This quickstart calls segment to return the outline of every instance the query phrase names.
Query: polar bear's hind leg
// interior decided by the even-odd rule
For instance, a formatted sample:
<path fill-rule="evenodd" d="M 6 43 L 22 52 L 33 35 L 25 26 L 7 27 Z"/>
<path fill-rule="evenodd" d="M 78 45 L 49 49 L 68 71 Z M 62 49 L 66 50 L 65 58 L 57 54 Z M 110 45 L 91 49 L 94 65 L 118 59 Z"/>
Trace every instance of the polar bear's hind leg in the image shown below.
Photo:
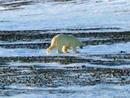
<path fill-rule="evenodd" d="M 76 47 L 72 47 L 72 51 L 75 53 L 77 53 L 77 51 Z"/>

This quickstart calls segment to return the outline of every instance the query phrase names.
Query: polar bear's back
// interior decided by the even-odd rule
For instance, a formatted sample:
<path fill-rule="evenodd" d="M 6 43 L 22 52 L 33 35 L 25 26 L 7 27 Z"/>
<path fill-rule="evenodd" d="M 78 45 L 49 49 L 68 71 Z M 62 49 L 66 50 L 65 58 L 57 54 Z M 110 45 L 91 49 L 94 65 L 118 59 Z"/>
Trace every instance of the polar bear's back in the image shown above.
<path fill-rule="evenodd" d="M 76 46 L 74 47 L 79 46 L 83 45 L 82 44 L 78 39 L 71 35 L 57 34 L 59 35 L 57 35 L 52 39 L 54 39 L 58 42 L 55 42 L 59 45 L 66 45 L 66 43 L 70 46 Z"/>
<path fill-rule="evenodd" d="M 77 46 L 81 46 L 82 44 L 77 38 L 71 35 L 70 34 L 68 38 L 70 39 L 67 39 L 71 41 L 71 45 L 76 47 Z"/>
<path fill-rule="evenodd" d="M 54 36 L 51 41 L 51 46 L 59 47 L 65 43 L 65 35 L 63 34 L 59 34 L 55 36 Z"/>

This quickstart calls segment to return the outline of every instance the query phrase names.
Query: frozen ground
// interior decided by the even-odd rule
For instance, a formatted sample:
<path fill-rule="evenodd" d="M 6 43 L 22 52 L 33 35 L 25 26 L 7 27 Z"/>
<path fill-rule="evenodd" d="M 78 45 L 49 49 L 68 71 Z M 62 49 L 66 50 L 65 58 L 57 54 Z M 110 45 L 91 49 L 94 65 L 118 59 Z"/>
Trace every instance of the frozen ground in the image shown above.
<path fill-rule="evenodd" d="M 70 33 L 78 37 L 85 45 L 83 49 L 78 49 L 79 53 L 76 54 L 69 51 L 71 53 L 63 54 L 57 54 L 55 49 L 51 54 L 46 54 L 46 49 L 50 44 L 51 37 L 58 33 L 54 32 L 52 33 L 45 33 L 40 31 L 40 33 L 37 31 L 9 31 L 5 32 L 1 30 L 0 41 L 1 39 L 0 46 L 1 46 L 0 51 L 0 98 L 31 98 L 29 97 L 36 98 L 67 98 L 65 97 L 72 98 L 129 98 L 130 72 L 130 41 L 129 32 L 109 32 L 99 33 L 97 32 L 85 33 L 80 32 L 76 34 L 74 33 Z M 34 34 L 33 32 L 38 32 Z"/>
<path fill-rule="evenodd" d="M 86 54 L 89 55 L 108 54 L 117 54 L 121 52 L 121 51 L 125 51 L 125 53 L 130 53 L 130 42 L 126 42 L 128 43 L 121 43 L 109 45 L 99 45 L 91 46 L 93 45 L 86 46 L 82 49 L 76 49 L 81 53 L 76 54 L 69 50 L 70 53 L 64 54 L 59 54 L 60 56 L 63 55 L 79 55 L 77 54 L 82 55 Z M 22 48 L 10 49 L 0 48 L 0 56 L 10 57 L 11 56 L 47 56 L 51 55 L 49 56 L 57 55 L 58 57 L 57 50 L 52 50 L 52 53 L 48 54 L 46 50 L 47 49 L 32 49 Z"/>
<path fill-rule="evenodd" d="M 21 1 L 23 0 L 17 0 L 19 1 L 15 2 L 12 0 L 8 0 L 8 2 L 5 2 L 5 0 L 0 0 L 3 1 L 0 6 L 0 30 L 14 30 L 21 29 L 19 30 L 25 29 L 23 30 L 31 29 L 35 29 L 39 30 L 44 29 L 58 29 L 77 28 L 98 28 L 107 28 L 105 27 L 112 28 L 120 28 L 124 30 L 129 30 L 130 26 L 130 1 L 128 0 L 73 0 L 68 1 L 64 0 L 64 2 L 61 0 L 54 2 L 53 0 L 49 0 L 52 2 L 47 2 L 48 0 L 42 1 L 44 0 L 27 0 Z"/>
<path fill-rule="evenodd" d="M 0 98 L 68 98 L 130 98 L 130 31 L 130 0 L 0 0 Z M 73 53 L 69 49 L 69 53 L 65 54 L 57 54 L 55 49 L 51 54 L 46 54 L 46 48 L 50 45 L 50 41 L 52 37 L 59 33 L 72 34 L 85 44 L 84 45 L 83 49 L 78 49 L 79 53 Z"/>
<path fill-rule="evenodd" d="M 24 94 L 18 95 L 11 97 L 0 97 L 3 98 L 30 98 L 30 95 L 33 98 L 67 98 L 65 97 L 70 98 L 128 98 L 130 97 L 129 93 L 130 91 L 129 86 L 112 85 L 98 84 L 100 85 L 90 86 L 82 87 L 78 86 L 70 87 L 50 88 L 23 88 L 23 86 L 21 90 L 27 89 L 29 93 L 28 94 Z M 34 91 L 37 89 L 37 92 Z M 120 94 L 122 95 L 119 95 Z"/>

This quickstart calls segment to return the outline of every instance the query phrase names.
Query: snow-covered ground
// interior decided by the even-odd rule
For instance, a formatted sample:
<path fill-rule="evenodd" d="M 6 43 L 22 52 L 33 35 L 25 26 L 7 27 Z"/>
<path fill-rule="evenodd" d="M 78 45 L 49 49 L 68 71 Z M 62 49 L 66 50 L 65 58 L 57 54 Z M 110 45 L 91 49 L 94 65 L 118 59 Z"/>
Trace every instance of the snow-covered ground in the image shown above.
<path fill-rule="evenodd" d="M 67 98 L 65 97 L 70 98 L 130 98 L 130 93 L 129 95 L 130 90 L 130 86 L 129 85 L 119 86 L 121 85 L 105 84 L 101 84 L 92 86 L 79 87 L 81 86 L 67 87 L 51 88 L 39 88 L 23 87 L 23 86 L 18 90 L 24 91 L 25 88 L 28 92 L 29 93 L 20 94 L 8 97 L 3 97 L 5 96 L 0 97 L 1 98 L 31 98 L 29 97 L 34 98 Z M 18 86 L 14 87 L 11 88 L 17 88 L 16 89 L 21 86 L 16 87 Z"/>
<path fill-rule="evenodd" d="M 129 41 L 124 43 L 123 42 L 108 44 L 94 45 L 90 45 L 86 46 L 82 49 L 78 49 L 79 53 L 76 54 L 69 51 L 71 53 L 63 54 L 57 54 L 55 49 L 51 54 L 47 54 L 46 48 L 42 49 L 31 49 L 26 47 L 24 48 L 4 48 L 0 47 L 0 58 L 8 58 L 6 63 L 3 63 L 2 59 L 0 63 L 0 80 L 0 94 L 0 98 L 130 98 L 130 87 L 129 83 L 130 77 L 129 75 L 130 61 L 128 58 L 118 59 L 110 57 L 111 58 L 104 58 L 100 56 L 105 55 L 113 54 L 111 55 L 122 54 L 127 54 L 126 57 L 130 55 L 130 46 L 129 37 L 125 37 Z M 60 29 L 64 32 L 68 33 L 74 31 L 66 31 L 67 28 L 74 29 L 79 29 L 80 32 L 99 32 L 103 31 L 110 32 L 114 32 L 118 33 L 120 31 L 130 31 L 130 0 L 69 0 L 65 1 L 55 0 L 9 0 L 0 0 L 0 30 L 42 30 L 49 29 L 47 30 L 54 29 L 51 31 L 46 33 L 55 32 L 53 30 Z M 109 80 L 107 76 L 111 76 L 110 80 L 116 81 L 116 79 L 120 79 L 121 82 L 125 81 L 123 85 L 115 84 L 111 84 L 111 82 L 106 84 L 103 82 L 93 85 L 87 85 L 83 86 L 79 85 L 69 85 L 54 87 L 50 85 L 50 87 L 37 87 L 37 84 L 33 83 L 32 82 L 32 86 L 28 86 L 28 81 L 23 80 L 29 79 L 33 79 L 33 76 L 40 76 L 42 74 L 37 74 L 33 68 L 33 64 L 37 69 L 43 68 L 48 69 L 64 69 L 69 67 L 82 69 L 82 67 L 86 66 L 85 68 L 91 67 L 95 68 L 99 68 L 114 69 L 116 73 L 111 72 L 105 73 L 106 77 L 100 77 Z M 78 63 L 62 64 L 58 62 L 47 62 L 47 63 L 40 61 L 26 62 L 17 60 L 11 61 L 9 57 L 17 57 L 15 56 L 22 57 L 37 57 L 42 56 L 40 57 L 51 56 L 49 57 L 57 56 L 61 57 L 67 56 L 71 56 L 88 59 L 93 61 L 88 62 L 84 63 Z M 21 41 L 16 39 L 16 41 L 12 39 L 7 40 L 5 35 L 0 35 L 0 45 L 8 45 L 27 44 L 49 42 L 51 38 L 47 39 L 38 39 L 26 41 L 22 40 Z M 80 41 L 89 41 L 94 39 L 94 37 L 86 38 L 86 35 L 85 38 L 79 37 Z M 126 71 L 122 71 L 127 74 L 120 74 L 119 70 L 129 69 Z M 102 70 L 96 75 L 98 76 L 94 76 L 96 79 L 100 74 L 104 74 Z M 83 73 L 83 80 L 90 77 L 84 76 L 84 75 L 89 73 Z M 109 64 L 109 63 L 116 64 L 111 66 L 103 66 Z M 68 74 L 67 71 L 63 74 L 67 77 Z M 59 78 L 64 82 L 68 82 L 67 80 L 63 81 L 61 78 L 66 78 L 64 77 Z M 119 76 L 117 78 L 113 77 L 111 75 Z M 20 81 L 19 83 L 19 77 L 23 84 L 22 86 Z M 95 38 L 97 40 L 103 40 L 100 38 Z M 46 80 L 50 78 L 49 76 L 46 76 Z M 93 73 L 95 72 L 90 71 L 89 75 Z M 29 70 L 31 74 L 26 73 Z M 121 59 L 121 63 L 117 61 Z M 44 80 L 41 76 L 40 80 Z M 76 78 L 76 81 L 81 81 Z M 89 29 L 86 31 L 82 29 Z M 99 64 L 93 63 L 93 62 L 97 62 Z M 99 29 L 93 29 L 97 27 Z M 20 70 L 16 68 L 21 68 Z M 49 72 L 46 73 L 49 75 Z M 54 80 L 57 82 L 57 79 Z M 101 63 L 103 60 L 103 64 Z M 32 66 L 32 68 L 28 66 Z"/>
<path fill-rule="evenodd" d="M 0 30 L 12 30 L 21 29 L 19 30 L 26 29 L 47 29 L 66 28 L 91 28 L 98 27 L 102 28 L 107 27 L 113 28 L 112 27 L 122 28 L 124 30 L 130 30 L 130 1 L 128 0 L 74 0 L 66 2 L 43 2 L 39 0 L 38 1 L 40 2 L 36 3 L 34 0 L 35 3 L 33 3 L 29 5 L 25 5 L 14 7 L 14 10 L 7 10 L 10 9 L 10 6 L 0 6 Z"/>
<path fill-rule="evenodd" d="M 77 49 L 80 53 L 80 55 L 87 54 L 87 55 L 102 54 L 117 54 L 121 52 L 122 51 L 124 51 L 126 53 L 130 53 L 130 42 L 126 42 L 128 43 L 121 43 L 106 45 L 90 45 L 86 46 L 82 49 Z M 4 48 L 0 48 L 0 56 L 10 56 L 8 57 L 13 56 L 44 56 L 51 55 L 49 56 L 58 55 L 79 55 L 74 53 L 70 50 L 69 52 L 71 53 L 63 54 L 57 54 L 57 50 L 53 49 L 55 50 L 52 50 L 51 54 L 48 54 L 46 50 L 47 49 L 32 49 L 22 48 L 8 49 Z"/>

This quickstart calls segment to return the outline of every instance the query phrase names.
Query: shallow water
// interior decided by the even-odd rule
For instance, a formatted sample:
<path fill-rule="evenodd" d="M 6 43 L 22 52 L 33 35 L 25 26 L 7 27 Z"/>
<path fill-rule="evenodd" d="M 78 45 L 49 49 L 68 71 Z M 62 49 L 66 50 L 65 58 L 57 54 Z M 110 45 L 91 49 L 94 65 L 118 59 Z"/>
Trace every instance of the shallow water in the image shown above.
<path fill-rule="evenodd" d="M 66 97 L 71 98 L 130 98 L 130 31 L 130 1 L 126 0 L 0 0 L 0 98 L 66 98 Z M 57 54 L 57 50 L 53 50 L 51 54 L 46 53 L 46 48 L 50 45 L 50 41 L 53 36 L 60 33 L 69 34 L 73 35 L 83 42 L 85 46 L 81 49 L 77 49 L 80 53 L 73 53 L 70 49 L 68 54 Z"/>

